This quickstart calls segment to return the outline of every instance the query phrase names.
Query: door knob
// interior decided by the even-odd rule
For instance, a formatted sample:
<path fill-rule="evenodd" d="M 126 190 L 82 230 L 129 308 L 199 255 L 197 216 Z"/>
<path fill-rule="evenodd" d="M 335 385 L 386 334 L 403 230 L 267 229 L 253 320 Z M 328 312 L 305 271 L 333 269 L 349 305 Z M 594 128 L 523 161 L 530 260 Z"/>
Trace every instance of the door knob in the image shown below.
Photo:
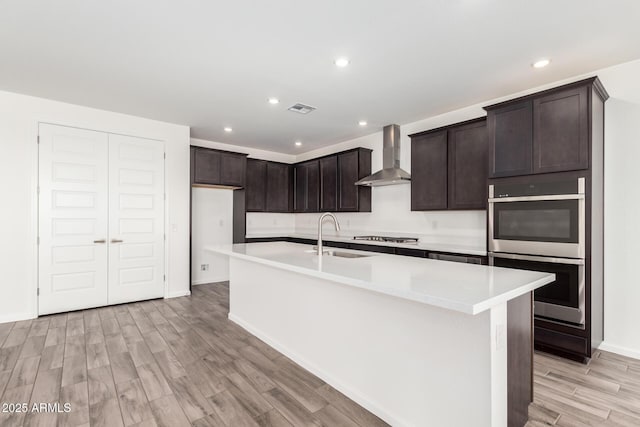
<path fill-rule="evenodd" d="M 93 243 L 98 244 L 102 244 L 106 243 L 106 239 L 97 239 L 99 240 L 94 240 Z"/>
<path fill-rule="evenodd" d="M 122 243 L 123 241 L 124 240 L 116 239 L 111 239 L 111 243 Z"/>

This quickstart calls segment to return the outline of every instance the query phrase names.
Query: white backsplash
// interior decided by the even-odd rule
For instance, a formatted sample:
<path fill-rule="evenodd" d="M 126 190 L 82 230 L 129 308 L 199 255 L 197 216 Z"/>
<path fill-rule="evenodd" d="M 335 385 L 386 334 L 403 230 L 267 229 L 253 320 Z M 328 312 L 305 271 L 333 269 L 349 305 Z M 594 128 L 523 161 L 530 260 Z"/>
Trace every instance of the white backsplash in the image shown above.
<path fill-rule="evenodd" d="M 339 235 L 348 236 L 372 234 L 381 235 L 394 235 L 418 237 L 423 242 L 461 244 L 485 248 L 486 244 L 486 211 L 445 211 L 411 212 L 410 207 L 410 185 L 390 186 L 372 188 L 372 213 L 336 213 L 341 229 Z M 319 213 L 298 214 L 247 213 L 247 235 L 254 235 L 278 233 L 316 234 Z M 327 223 L 323 230 L 324 236 L 331 236 L 336 234 L 335 230 Z"/>

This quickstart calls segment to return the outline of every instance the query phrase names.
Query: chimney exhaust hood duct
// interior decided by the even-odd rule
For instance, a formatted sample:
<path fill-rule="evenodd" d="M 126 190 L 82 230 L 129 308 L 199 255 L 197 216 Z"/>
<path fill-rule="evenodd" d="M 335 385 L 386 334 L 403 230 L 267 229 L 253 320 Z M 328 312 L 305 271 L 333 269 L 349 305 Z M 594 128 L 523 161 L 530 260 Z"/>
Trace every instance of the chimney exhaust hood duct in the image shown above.
<path fill-rule="evenodd" d="M 355 185 L 370 186 L 378 186 L 402 184 L 406 184 L 410 183 L 411 178 L 409 173 L 400 168 L 400 129 L 399 125 L 394 124 L 383 127 L 383 169 L 356 182 Z"/>

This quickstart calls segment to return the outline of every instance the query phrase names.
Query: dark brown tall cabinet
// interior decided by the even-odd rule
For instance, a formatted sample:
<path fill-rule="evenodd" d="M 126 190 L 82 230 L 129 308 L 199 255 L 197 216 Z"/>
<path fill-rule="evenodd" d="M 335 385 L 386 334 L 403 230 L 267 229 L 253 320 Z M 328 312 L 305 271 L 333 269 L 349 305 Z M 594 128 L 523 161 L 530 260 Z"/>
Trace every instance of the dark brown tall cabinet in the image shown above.
<path fill-rule="evenodd" d="M 338 183 L 338 177 L 337 170 L 338 160 L 337 156 L 330 156 L 319 159 L 320 173 L 320 210 L 324 212 L 328 211 L 332 212 L 337 211 L 338 195 L 337 185 Z"/>
<path fill-rule="evenodd" d="M 440 210 L 485 209 L 487 200 L 486 192 L 487 168 L 487 133 L 485 119 L 481 118 L 411 135 L 411 207 L 412 211 Z"/>
<path fill-rule="evenodd" d="M 536 348 L 581 361 L 587 360 L 603 338 L 603 272 L 604 266 L 603 225 L 604 181 L 604 104 L 609 96 L 597 77 L 594 77 L 523 97 L 486 107 L 489 141 L 490 184 L 526 184 L 584 179 L 585 184 L 584 195 L 585 214 L 583 219 L 585 250 L 584 267 L 585 325 L 581 327 L 541 317 L 535 317 L 534 339 Z"/>

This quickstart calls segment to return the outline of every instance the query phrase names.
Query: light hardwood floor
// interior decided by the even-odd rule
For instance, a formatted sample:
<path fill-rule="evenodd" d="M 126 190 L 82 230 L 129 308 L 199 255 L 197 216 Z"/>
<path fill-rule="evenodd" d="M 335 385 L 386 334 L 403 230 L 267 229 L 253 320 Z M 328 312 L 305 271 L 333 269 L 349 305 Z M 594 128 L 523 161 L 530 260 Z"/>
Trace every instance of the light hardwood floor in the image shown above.
<path fill-rule="evenodd" d="M 191 297 L 151 301 L 44 317 L 31 321 L 0 324 L 0 402 L 7 403 L 47 403 L 72 403 L 71 413 L 0 413 L 0 426 L 40 425 L 45 426 L 229 426 L 381 426 L 385 423 L 288 359 L 228 320 L 228 287 L 222 283 L 195 287 Z M 538 354 L 535 361 L 535 403 L 531 406 L 529 427 L 545 425 L 572 426 L 593 425 L 640 426 L 640 361 L 600 351 L 588 366 Z"/>

